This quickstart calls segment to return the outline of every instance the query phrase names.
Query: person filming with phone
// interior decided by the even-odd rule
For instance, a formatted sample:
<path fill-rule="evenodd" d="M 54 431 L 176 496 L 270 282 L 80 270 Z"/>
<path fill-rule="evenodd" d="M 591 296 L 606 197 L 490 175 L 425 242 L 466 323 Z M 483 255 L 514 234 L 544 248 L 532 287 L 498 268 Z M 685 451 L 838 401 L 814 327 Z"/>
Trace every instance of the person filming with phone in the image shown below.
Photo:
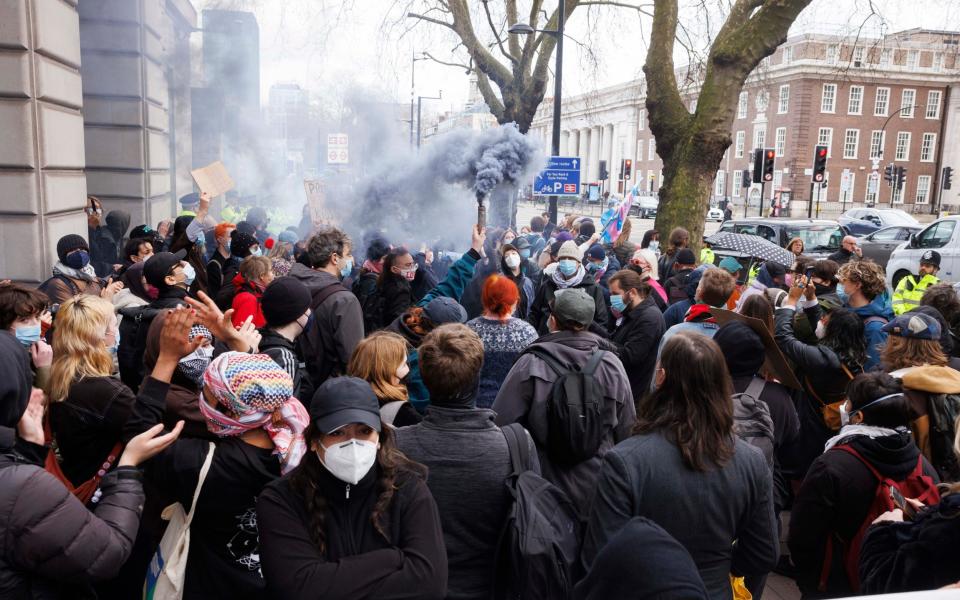
<path fill-rule="evenodd" d="M 813 462 L 796 497 L 791 517 L 788 543 L 797 572 L 797 582 L 805 597 L 836 597 L 857 594 L 862 590 L 858 568 L 861 548 L 866 531 L 879 516 L 894 507 L 889 488 L 896 488 L 903 496 L 934 504 L 939 500 L 937 473 L 916 446 L 907 427 L 912 417 L 911 407 L 899 380 L 885 373 L 873 372 L 857 375 L 846 389 L 846 400 L 840 409 L 842 429 L 825 444 L 825 452 Z"/>

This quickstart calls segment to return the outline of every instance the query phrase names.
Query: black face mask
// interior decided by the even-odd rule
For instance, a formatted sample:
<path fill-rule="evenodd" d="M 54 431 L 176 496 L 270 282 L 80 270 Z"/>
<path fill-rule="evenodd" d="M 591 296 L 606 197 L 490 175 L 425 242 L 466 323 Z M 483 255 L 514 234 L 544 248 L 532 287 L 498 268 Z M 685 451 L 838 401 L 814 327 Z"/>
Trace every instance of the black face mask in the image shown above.
<path fill-rule="evenodd" d="M 816 296 L 822 296 L 828 294 L 835 293 L 835 286 L 826 286 L 819 284 L 814 283 Z"/>

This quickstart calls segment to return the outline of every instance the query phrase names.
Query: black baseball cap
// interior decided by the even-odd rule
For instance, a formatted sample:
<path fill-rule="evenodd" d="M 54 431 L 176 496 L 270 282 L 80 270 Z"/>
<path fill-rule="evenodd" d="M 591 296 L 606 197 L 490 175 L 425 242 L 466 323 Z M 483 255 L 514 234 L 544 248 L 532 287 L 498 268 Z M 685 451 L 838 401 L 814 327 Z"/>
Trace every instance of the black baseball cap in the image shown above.
<path fill-rule="evenodd" d="M 345 376 L 328 379 L 316 390 L 312 398 L 309 411 L 311 423 L 322 433 L 327 434 L 353 423 L 361 423 L 381 432 L 381 423 L 379 402 L 369 383 L 363 379 Z"/>
<path fill-rule="evenodd" d="M 181 249 L 175 253 L 167 252 L 162 252 L 156 253 L 146 261 L 143 270 L 144 277 L 148 283 L 155 287 L 159 288 L 166 287 L 164 280 L 171 270 L 185 258 L 186 254 L 186 249 Z"/>

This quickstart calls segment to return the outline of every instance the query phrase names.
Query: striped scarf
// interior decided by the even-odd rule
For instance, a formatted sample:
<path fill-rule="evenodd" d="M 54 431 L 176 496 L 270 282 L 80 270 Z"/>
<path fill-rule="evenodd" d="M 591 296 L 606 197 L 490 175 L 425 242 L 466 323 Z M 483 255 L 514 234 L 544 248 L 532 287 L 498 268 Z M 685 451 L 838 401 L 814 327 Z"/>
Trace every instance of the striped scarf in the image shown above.
<path fill-rule="evenodd" d="M 220 437 L 238 436 L 245 432 L 259 428 L 265 429 L 273 442 L 284 474 L 298 465 L 306 450 L 303 432 L 310 421 L 306 409 L 292 394 L 292 378 L 267 355 L 235 352 L 226 352 L 212 361 L 203 376 L 203 393 L 216 402 L 216 406 L 211 406 L 203 396 L 198 403 L 210 431 Z"/>

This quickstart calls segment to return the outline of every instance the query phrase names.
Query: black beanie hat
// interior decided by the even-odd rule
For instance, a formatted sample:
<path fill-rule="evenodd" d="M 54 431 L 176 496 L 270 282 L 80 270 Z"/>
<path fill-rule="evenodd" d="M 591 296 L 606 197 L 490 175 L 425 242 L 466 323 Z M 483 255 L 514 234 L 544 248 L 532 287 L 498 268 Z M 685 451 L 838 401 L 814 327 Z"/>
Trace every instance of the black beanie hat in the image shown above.
<path fill-rule="evenodd" d="M 60 238 L 57 244 L 57 254 L 60 262 L 64 262 L 68 253 L 79 248 L 81 248 L 89 252 L 89 246 L 87 242 L 82 236 L 75 234 L 69 234 Z"/>
<path fill-rule="evenodd" d="M 580 236 L 587 237 L 591 237 L 596 231 L 595 223 L 591 220 L 583 220 L 580 225 Z"/>
<path fill-rule="evenodd" d="M 268 285 L 261 298 L 261 308 L 267 325 L 276 327 L 285 325 L 295 321 L 303 315 L 309 307 L 311 302 L 311 295 L 306 286 L 296 278 L 285 276 L 276 279 Z"/>
<path fill-rule="evenodd" d="M 235 232 L 236 233 L 243 233 L 248 234 L 252 236 L 256 233 L 256 227 L 251 223 L 247 221 L 244 220 L 237 222 Z"/>
<path fill-rule="evenodd" d="M 259 243 L 257 239 L 252 235 L 244 233 L 240 233 L 238 230 L 235 230 L 232 235 L 230 246 L 230 250 L 231 254 L 239 258 L 244 258 L 250 255 L 250 248 L 254 245 L 258 245 Z"/>
<path fill-rule="evenodd" d="M 751 376 L 756 374 L 763 365 L 766 354 L 763 342 L 759 335 L 747 324 L 736 321 L 732 321 L 722 326 L 716 334 L 713 339 L 720 348 L 726 360 L 729 373 L 733 377 Z"/>

